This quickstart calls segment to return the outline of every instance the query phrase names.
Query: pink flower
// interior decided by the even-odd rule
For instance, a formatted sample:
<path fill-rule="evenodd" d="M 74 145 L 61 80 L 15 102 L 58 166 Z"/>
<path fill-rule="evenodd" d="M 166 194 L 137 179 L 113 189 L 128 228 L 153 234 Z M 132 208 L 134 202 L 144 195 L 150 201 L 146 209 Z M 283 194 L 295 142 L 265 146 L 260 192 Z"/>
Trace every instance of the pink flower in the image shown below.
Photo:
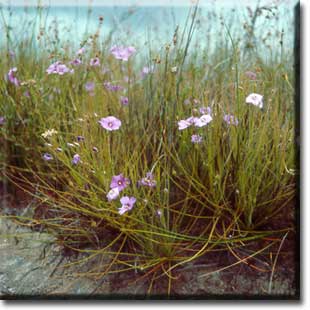
<path fill-rule="evenodd" d="M 59 61 L 56 62 L 50 65 L 46 71 L 48 74 L 52 74 L 65 75 L 63 74 L 70 72 L 68 73 L 72 73 L 75 71 L 72 69 L 70 70 L 67 66 L 63 64 Z"/>
<path fill-rule="evenodd" d="M 199 119 L 196 117 L 190 116 L 192 117 L 190 117 L 185 120 L 180 120 L 178 123 L 179 128 L 177 129 L 181 130 L 185 129 L 196 123 Z"/>
<path fill-rule="evenodd" d="M 119 210 L 119 214 L 122 215 L 126 212 L 130 211 L 133 208 L 136 201 L 136 198 L 134 197 L 123 196 L 120 200 L 122 207 L 117 210 Z"/>
<path fill-rule="evenodd" d="M 151 67 L 144 66 L 142 69 L 141 73 L 141 77 L 143 78 L 148 75 L 154 72 L 154 68 L 153 66 Z"/>
<path fill-rule="evenodd" d="M 120 99 L 121 103 L 124 105 L 128 105 L 129 101 L 128 97 L 121 96 Z"/>
<path fill-rule="evenodd" d="M 116 187 L 114 188 L 113 188 L 109 191 L 107 195 L 108 201 L 110 201 L 114 200 L 118 197 L 120 192 L 118 188 Z"/>
<path fill-rule="evenodd" d="M 143 178 L 137 183 L 140 185 L 151 187 L 155 187 L 156 185 L 156 181 L 154 180 L 154 176 L 151 172 L 147 172 L 146 175 L 147 176 Z"/>
<path fill-rule="evenodd" d="M 110 188 L 112 189 L 116 188 L 120 191 L 121 191 L 127 187 L 130 183 L 130 181 L 129 179 L 124 177 L 123 174 L 119 174 L 121 175 L 117 175 L 113 176 L 111 181 Z"/>
<path fill-rule="evenodd" d="M 7 75 L 10 82 L 16 86 L 19 86 L 20 83 L 18 79 L 16 78 L 15 73 L 17 72 L 17 68 L 15 67 L 13 68 L 11 68 L 8 73 Z"/>
<path fill-rule="evenodd" d="M 263 96 L 259 94 L 253 93 L 249 95 L 246 99 L 246 103 L 255 105 L 256 106 L 257 106 L 262 109 L 263 107 Z"/>
<path fill-rule="evenodd" d="M 194 134 L 194 135 L 191 136 L 191 142 L 194 143 L 201 143 L 202 141 L 202 137 L 199 135 Z"/>
<path fill-rule="evenodd" d="M 201 127 L 205 126 L 210 122 L 212 121 L 212 117 L 208 114 L 205 114 L 200 117 L 200 118 L 195 121 L 194 125 L 197 127 Z"/>
<path fill-rule="evenodd" d="M 94 57 L 96 58 L 91 58 L 90 61 L 90 66 L 100 66 L 100 61 L 98 57 Z"/>
<path fill-rule="evenodd" d="M 121 121 L 115 117 L 113 116 L 107 116 L 109 117 L 101 118 L 99 122 L 101 126 L 105 129 L 109 131 L 117 130 L 119 129 L 121 125 Z"/>
<path fill-rule="evenodd" d="M 78 66 L 82 64 L 82 60 L 78 58 L 75 59 L 71 61 L 70 62 L 71 65 Z"/>
<path fill-rule="evenodd" d="M 229 114 L 225 114 L 223 118 L 224 121 L 229 125 L 233 125 L 237 126 L 238 124 L 238 119 L 234 116 Z"/>
<path fill-rule="evenodd" d="M 203 114 L 207 114 L 211 115 L 212 113 L 212 109 L 209 107 L 202 107 L 198 109 L 200 110 L 199 111 L 203 116 Z"/>
<path fill-rule="evenodd" d="M 30 98 L 30 94 L 29 90 L 25 90 L 27 91 L 24 91 L 23 95 L 28 98 Z"/>
<path fill-rule="evenodd" d="M 44 153 L 43 155 L 43 159 L 46 161 L 48 161 L 53 160 L 53 159 L 52 155 L 48 153 Z"/>
<path fill-rule="evenodd" d="M 192 125 L 191 123 L 186 120 L 180 120 L 178 123 L 178 128 L 179 130 L 183 130 L 187 128 Z"/>
<path fill-rule="evenodd" d="M 85 85 L 85 87 L 86 91 L 91 92 L 93 92 L 95 88 L 95 83 L 93 82 L 87 82 Z"/>
<path fill-rule="evenodd" d="M 113 46 L 110 50 L 111 54 L 117 59 L 119 59 L 124 61 L 128 61 L 128 59 L 132 54 L 136 52 L 136 50 L 135 48 L 131 46 L 127 47 L 117 46 Z"/>
<path fill-rule="evenodd" d="M 59 61 L 52 64 L 47 68 L 46 72 L 49 74 L 53 74 L 57 73 L 57 65 L 61 62 L 59 62 Z"/>
<path fill-rule="evenodd" d="M 83 47 L 79 49 L 76 54 L 79 55 L 80 55 L 84 54 L 85 50 L 85 48 Z"/>
<path fill-rule="evenodd" d="M 79 154 L 75 154 L 73 157 L 72 162 L 75 166 L 76 165 L 80 162 L 80 155 Z"/>

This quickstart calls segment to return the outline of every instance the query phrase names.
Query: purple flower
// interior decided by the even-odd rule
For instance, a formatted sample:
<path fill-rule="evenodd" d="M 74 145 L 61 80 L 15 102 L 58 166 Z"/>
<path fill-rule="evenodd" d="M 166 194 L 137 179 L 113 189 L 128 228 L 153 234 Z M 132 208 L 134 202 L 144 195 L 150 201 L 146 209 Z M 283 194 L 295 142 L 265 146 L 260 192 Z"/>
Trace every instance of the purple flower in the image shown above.
<path fill-rule="evenodd" d="M 190 116 L 192 117 L 190 117 L 185 120 L 180 120 L 178 123 L 179 128 L 177 129 L 181 130 L 185 129 L 194 124 L 196 124 L 196 123 L 199 119 L 196 117 Z"/>
<path fill-rule="evenodd" d="M 80 55 L 84 54 L 85 50 L 85 48 L 83 47 L 79 49 L 76 54 L 79 55 Z"/>
<path fill-rule="evenodd" d="M 91 58 L 90 61 L 90 66 L 100 66 L 100 61 L 98 57 L 94 57 L 96 58 Z"/>
<path fill-rule="evenodd" d="M 156 212 L 156 214 L 160 217 L 161 217 L 163 213 L 161 209 L 158 209 Z"/>
<path fill-rule="evenodd" d="M 209 107 L 203 107 L 199 108 L 200 115 L 201 114 L 207 114 L 211 115 L 212 113 L 212 109 Z"/>
<path fill-rule="evenodd" d="M 143 78 L 147 75 L 154 72 L 154 68 L 153 66 L 151 67 L 144 66 L 142 69 L 141 73 L 141 77 Z"/>
<path fill-rule="evenodd" d="M 225 114 L 223 118 L 224 121 L 229 125 L 233 125 L 237 126 L 238 124 L 238 119 L 234 116 L 229 114 Z"/>
<path fill-rule="evenodd" d="M 123 87 L 119 85 L 114 85 L 109 82 L 104 82 L 104 86 L 107 87 L 105 88 L 111 91 L 118 91 L 123 89 Z"/>
<path fill-rule="evenodd" d="M 198 135 L 199 134 L 195 134 L 191 136 L 191 142 L 193 143 L 197 143 L 197 144 L 202 142 L 203 138 L 202 140 L 202 136 Z"/>
<path fill-rule="evenodd" d="M 69 69 L 66 65 L 62 64 L 59 64 L 57 67 L 57 71 L 58 75 L 62 75 L 69 72 L 69 73 L 73 73 L 74 71 L 73 69 Z"/>
<path fill-rule="evenodd" d="M 101 118 L 99 122 L 101 126 L 105 129 L 109 131 L 117 130 L 119 129 L 121 125 L 121 121 L 115 117 L 113 116 L 107 116 L 109 117 Z"/>
<path fill-rule="evenodd" d="M 129 211 L 133 208 L 136 201 L 136 198 L 134 197 L 123 196 L 120 200 L 122 207 L 118 209 L 120 215 L 124 214 L 124 213 Z"/>
<path fill-rule="evenodd" d="M 120 98 L 121 104 L 126 105 L 128 105 L 129 101 L 128 97 L 121 96 Z"/>
<path fill-rule="evenodd" d="M 71 65 L 78 66 L 82 64 L 82 60 L 78 58 L 75 59 L 71 61 L 70 62 Z"/>
<path fill-rule="evenodd" d="M 78 136 L 77 137 L 77 141 L 80 142 L 85 140 L 86 139 L 82 136 L 80 135 Z"/>
<path fill-rule="evenodd" d="M 64 75 L 66 73 L 72 73 L 75 71 L 72 69 L 70 70 L 67 66 L 63 64 L 59 61 L 56 62 L 50 65 L 46 71 L 49 74 L 53 74 Z"/>
<path fill-rule="evenodd" d="M 95 88 L 95 83 L 93 82 L 87 82 L 85 85 L 85 87 L 86 91 L 91 92 L 93 92 Z"/>
<path fill-rule="evenodd" d="M 27 91 L 24 91 L 23 95 L 28 98 L 30 98 L 30 94 L 29 90 L 25 90 Z"/>
<path fill-rule="evenodd" d="M 120 192 L 118 188 L 116 187 L 112 189 L 108 192 L 107 197 L 108 201 L 110 201 L 114 200 L 118 197 Z"/>
<path fill-rule="evenodd" d="M 197 127 L 202 127 L 206 125 L 210 122 L 212 121 L 212 117 L 210 116 L 211 115 L 205 114 L 200 117 L 200 118 L 195 121 L 194 125 Z"/>
<path fill-rule="evenodd" d="M 116 188 L 120 191 L 121 191 L 127 187 L 130 183 L 130 181 L 129 179 L 124 177 L 123 174 L 118 175 L 114 176 L 113 176 L 111 181 L 110 188 L 112 189 Z"/>
<path fill-rule="evenodd" d="M 155 187 L 156 185 L 156 181 L 154 180 L 154 176 L 151 172 L 147 172 L 146 175 L 147 176 L 143 178 L 137 183 L 140 185 L 151 187 Z"/>
<path fill-rule="evenodd" d="M 72 164 L 77 165 L 80 161 L 80 155 L 79 154 L 75 154 L 73 157 L 72 162 Z"/>
<path fill-rule="evenodd" d="M 149 74 L 151 71 L 151 69 L 150 68 L 145 66 L 145 67 L 142 68 L 142 74 L 145 75 Z"/>
<path fill-rule="evenodd" d="M 17 68 L 15 67 L 13 68 L 11 68 L 8 73 L 7 75 L 10 82 L 16 86 L 19 86 L 20 82 L 19 81 L 15 75 L 16 71 L 17 73 Z"/>
<path fill-rule="evenodd" d="M 186 119 L 186 121 L 188 121 L 191 125 L 195 125 L 196 123 L 199 119 L 200 118 L 192 116 Z"/>
<path fill-rule="evenodd" d="M 187 128 L 192 125 L 191 123 L 186 120 L 180 120 L 178 123 L 178 128 L 179 130 L 183 130 Z"/>
<path fill-rule="evenodd" d="M 253 93 L 249 95 L 246 99 L 246 103 L 255 105 L 256 106 L 257 106 L 262 109 L 263 107 L 263 96 L 259 94 Z"/>
<path fill-rule="evenodd" d="M 250 80 L 256 80 L 257 78 L 257 77 L 256 73 L 255 73 L 251 71 L 246 71 L 245 74 Z"/>
<path fill-rule="evenodd" d="M 92 149 L 94 152 L 98 152 L 99 151 L 97 147 L 94 146 Z"/>
<path fill-rule="evenodd" d="M 53 63 L 47 68 L 46 72 L 49 74 L 57 74 L 57 66 L 61 63 L 58 61 L 54 63 Z"/>
<path fill-rule="evenodd" d="M 5 122 L 5 117 L 1 116 L 0 117 L 0 125 L 3 125 Z"/>
<path fill-rule="evenodd" d="M 136 50 L 135 48 L 131 46 L 127 47 L 117 46 L 113 46 L 110 50 L 110 51 L 116 59 L 119 59 L 124 61 L 128 61 L 128 59 L 132 54 L 136 52 Z"/>
<path fill-rule="evenodd" d="M 53 159 L 52 155 L 48 153 L 44 153 L 43 155 L 43 159 L 46 161 L 48 161 L 53 160 Z"/>

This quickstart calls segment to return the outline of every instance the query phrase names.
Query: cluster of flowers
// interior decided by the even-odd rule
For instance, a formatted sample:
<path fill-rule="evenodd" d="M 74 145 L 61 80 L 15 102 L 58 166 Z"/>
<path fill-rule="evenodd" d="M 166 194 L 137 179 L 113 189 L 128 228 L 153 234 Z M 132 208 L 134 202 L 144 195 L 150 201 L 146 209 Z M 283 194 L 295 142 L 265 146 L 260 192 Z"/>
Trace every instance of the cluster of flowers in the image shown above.
<path fill-rule="evenodd" d="M 124 61 L 128 61 L 128 58 L 136 51 L 134 47 L 131 46 L 127 47 L 123 47 L 113 46 L 110 51 L 112 55 L 116 58 Z M 63 75 L 66 73 L 73 73 L 75 69 L 70 69 L 64 64 L 60 61 L 56 61 L 50 65 L 46 71 L 49 74 L 54 74 Z M 85 51 L 85 47 L 81 47 L 77 52 L 78 57 L 69 62 L 70 65 L 78 66 L 82 64 L 81 56 Z M 90 59 L 89 65 L 92 67 L 97 67 L 101 66 L 99 57 L 95 57 Z M 14 73 L 18 69 L 14 68 L 9 71 L 9 79 L 13 84 L 18 84 L 18 80 L 14 77 Z"/>
<path fill-rule="evenodd" d="M 64 64 L 59 61 L 55 61 L 57 62 L 51 64 L 46 71 L 49 74 L 53 74 L 64 75 L 66 73 L 73 73 L 74 71 L 74 69 L 70 69 Z"/>
<path fill-rule="evenodd" d="M 201 127 L 205 126 L 212 121 L 212 116 L 208 114 L 203 114 L 200 118 L 192 116 L 184 120 L 180 120 L 178 123 L 178 128 L 179 130 L 183 130 L 193 125 L 197 127 Z"/>
<path fill-rule="evenodd" d="M 102 118 L 98 121 L 101 126 L 105 129 L 109 131 L 111 131 L 118 130 L 121 126 L 121 121 L 117 118 L 113 116 L 107 116 L 109 117 Z M 59 133 L 54 129 L 50 129 L 41 134 L 44 138 L 48 138 L 52 136 L 53 135 Z M 72 164 L 77 165 L 81 160 L 81 158 L 79 154 L 75 154 L 72 160 Z M 48 153 L 44 153 L 42 157 L 45 161 L 49 161 L 53 160 L 53 156 L 52 155 Z M 84 140 L 84 136 L 78 136 L 77 139 L 79 142 Z M 93 151 L 97 152 L 99 150 L 95 147 L 94 146 Z M 68 146 L 74 146 L 74 144 L 68 143 Z M 79 145 L 78 142 L 77 145 Z M 60 151 L 60 149 L 57 150 Z"/>
<path fill-rule="evenodd" d="M 183 130 L 191 126 L 199 127 L 203 127 L 210 123 L 213 119 L 211 115 L 212 110 L 208 107 L 203 107 L 199 110 L 202 115 L 200 117 L 196 117 L 192 116 L 184 120 L 180 120 L 178 123 L 178 128 L 179 130 Z M 203 139 L 201 135 L 197 134 L 193 134 L 191 138 L 191 142 L 196 144 L 197 143 L 201 143 Z"/>
<path fill-rule="evenodd" d="M 111 54 L 117 59 L 124 61 L 128 61 L 129 57 L 135 53 L 136 49 L 131 46 L 127 47 L 119 46 L 113 46 L 110 50 Z M 75 69 L 70 69 L 64 64 L 60 61 L 56 61 L 49 66 L 46 71 L 48 75 L 52 74 L 63 75 L 67 73 L 73 73 Z M 82 64 L 82 56 L 86 51 L 85 47 L 81 47 L 76 53 L 77 57 L 68 63 L 73 66 L 78 66 Z M 8 80 L 16 86 L 20 86 L 20 82 L 16 76 L 17 68 L 15 67 L 10 69 L 7 75 L 8 76 Z M 108 81 L 104 83 L 104 86 L 107 90 L 115 92 L 123 89 L 122 85 L 115 85 Z M 86 82 L 85 89 L 91 97 L 95 95 L 95 82 Z M 141 72 L 141 78 L 143 78 L 154 71 L 154 67 L 148 67 L 144 66 Z M 90 59 L 89 66 L 96 67 L 100 66 L 100 59 L 97 57 L 95 57 Z M 120 101 L 122 105 L 128 105 L 129 101 L 128 97 L 124 96 L 120 96 Z M 29 92 L 25 91 L 25 96 L 29 97 Z M 106 69 L 103 70 L 106 71 Z"/>
<path fill-rule="evenodd" d="M 199 112 L 203 115 L 199 117 L 192 116 L 184 120 L 180 120 L 178 123 L 178 129 L 183 130 L 191 126 L 202 127 L 206 125 L 212 121 L 211 110 L 209 107 L 200 107 Z M 256 93 L 252 93 L 246 97 L 245 103 L 250 104 L 258 107 L 262 110 L 264 104 L 262 95 Z M 234 115 L 228 114 L 223 115 L 223 119 L 228 125 L 232 125 L 237 126 L 239 123 L 238 119 Z M 203 139 L 199 134 L 194 134 L 191 138 L 192 143 L 201 143 Z M 190 103 L 189 98 L 184 101 L 188 104 Z"/>
<path fill-rule="evenodd" d="M 117 199 L 119 196 L 121 191 L 122 191 L 131 184 L 131 181 L 122 174 L 117 175 L 113 176 L 110 185 L 110 190 L 107 194 L 107 198 L 110 202 L 113 200 Z M 121 215 L 131 210 L 136 202 L 136 198 L 134 197 L 124 196 L 119 199 L 121 200 L 120 201 L 122 206 L 118 209 L 119 214 Z M 138 181 L 138 185 L 141 186 L 154 187 L 156 186 L 156 182 L 154 179 L 154 175 L 150 172 L 148 172 L 145 177 Z"/>
<path fill-rule="evenodd" d="M 131 184 L 130 180 L 124 177 L 123 174 L 113 176 L 110 186 L 110 190 L 107 195 L 108 202 L 109 201 L 115 200 L 125 188 Z M 106 130 L 111 131 L 118 130 L 121 126 L 121 121 L 117 118 L 113 116 L 108 116 L 99 120 L 99 124 Z M 136 202 L 136 198 L 134 197 L 124 196 L 119 199 L 122 205 L 118 210 L 119 214 L 121 215 L 131 210 Z M 138 181 L 138 186 L 144 186 L 152 188 L 156 186 L 156 182 L 152 173 L 153 172 L 147 172 L 145 177 Z M 43 133 L 42 136 L 46 138 L 58 133 L 54 128 Z M 72 164 L 76 165 L 81 162 L 81 158 L 79 154 L 75 154 L 72 160 Z M 43 153 L 43 159 L 47 161 L 53 160 L 53 156 L 48 153 Z M 79 135 L 77 138 L 78 141 L 83 141 L 84 137 Z M 93 151 L 98 151 L 98 148 L 93 148 Z"/>

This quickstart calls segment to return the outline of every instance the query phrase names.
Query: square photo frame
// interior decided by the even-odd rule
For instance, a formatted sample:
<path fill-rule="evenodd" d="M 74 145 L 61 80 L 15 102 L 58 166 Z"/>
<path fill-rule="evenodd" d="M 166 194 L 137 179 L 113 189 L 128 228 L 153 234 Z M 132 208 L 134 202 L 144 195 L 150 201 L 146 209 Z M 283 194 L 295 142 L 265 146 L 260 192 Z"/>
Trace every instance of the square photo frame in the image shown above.
<path fill-rule="evenodd" d="M 3 2 L 0 7 L 0 142 L 0 182 L 0 296 L 6 300 L 60 299 L 117 300 L 129 299 L 166 300 L 300 300 L 300 201 L 299 197 L 300 137 L 299 113 L 300 109 L 300 3 L 295 0 L 244 0 L 150 1 L 16 0 Z"/>

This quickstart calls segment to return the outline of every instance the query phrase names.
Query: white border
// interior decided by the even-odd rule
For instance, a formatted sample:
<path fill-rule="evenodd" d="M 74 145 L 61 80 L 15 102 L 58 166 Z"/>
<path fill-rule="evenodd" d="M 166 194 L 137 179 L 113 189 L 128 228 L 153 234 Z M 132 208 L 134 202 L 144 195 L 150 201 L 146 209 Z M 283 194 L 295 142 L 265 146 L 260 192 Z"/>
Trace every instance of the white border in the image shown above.
<path fill-rule="evenodd" d="M 309 149 L 310 133 L 310 83 L 309 79 L 310 65 L 309 59 L 310 51 L 309 43 L 310 15 L 310 4 L 309 0 L 301 0 L 303 28 L 301 33 L 302 37 L 302 51 L 303 59 L 301 59 L 301 64 L 302 74 L 300 78 L 303 89 L 301 89 L 301 113 L 302 145 L 301 149 L 302 153 L 302 157 L 301 169 L 302 173 L 301 182 L 301 232 L 302 236 L 301 251 L 302 256 L 301 267 L 301 282 L 302 303 L 296 303 L 288 301 L 283 303 L 271 302 L 257 302 L 253 303 L 247 302 L 229 301 L 225 302 L 221 301 L 208 303 L 196 301 L 190 302 L 167 302 L 163 303 L 153 302 L 151 303 L 134 301 L 132 302 L 128 301 L 118 302 L 100 302 L 88 303 L 68 301 L 64 301 L 60 303 L 56 302 L 37 303 L 34 301 L 30 303 L 19 303 L 17 302 L 11 303 L 0 301 L 0 309 L 8 309 L 12 310 L 21 308 L 44 308 L 52 309 L 56 308 L 60 310 L 70 308 L 86 308 L 93 307 L 106 309 L 117 308 L 126 309 L 150 307 L 163 308 L 169 309 L 179 307 L 187 309 L 192 307 L 204 309 L 216 306 L 216 308 L 222 309 L 233 308 L 253 308 L 276 309 L 289 308 L 310 309 L 310 300 L 309 296 L 310 292 L 309 284 L 310 276 L 310 258 L 309 253 L 310 223 L 309 196 L 310 192 L 309 183 L 310 172 L 309 169 L 310 153 Z M 161 1 L 155 1 L 156 4 Z"/>

